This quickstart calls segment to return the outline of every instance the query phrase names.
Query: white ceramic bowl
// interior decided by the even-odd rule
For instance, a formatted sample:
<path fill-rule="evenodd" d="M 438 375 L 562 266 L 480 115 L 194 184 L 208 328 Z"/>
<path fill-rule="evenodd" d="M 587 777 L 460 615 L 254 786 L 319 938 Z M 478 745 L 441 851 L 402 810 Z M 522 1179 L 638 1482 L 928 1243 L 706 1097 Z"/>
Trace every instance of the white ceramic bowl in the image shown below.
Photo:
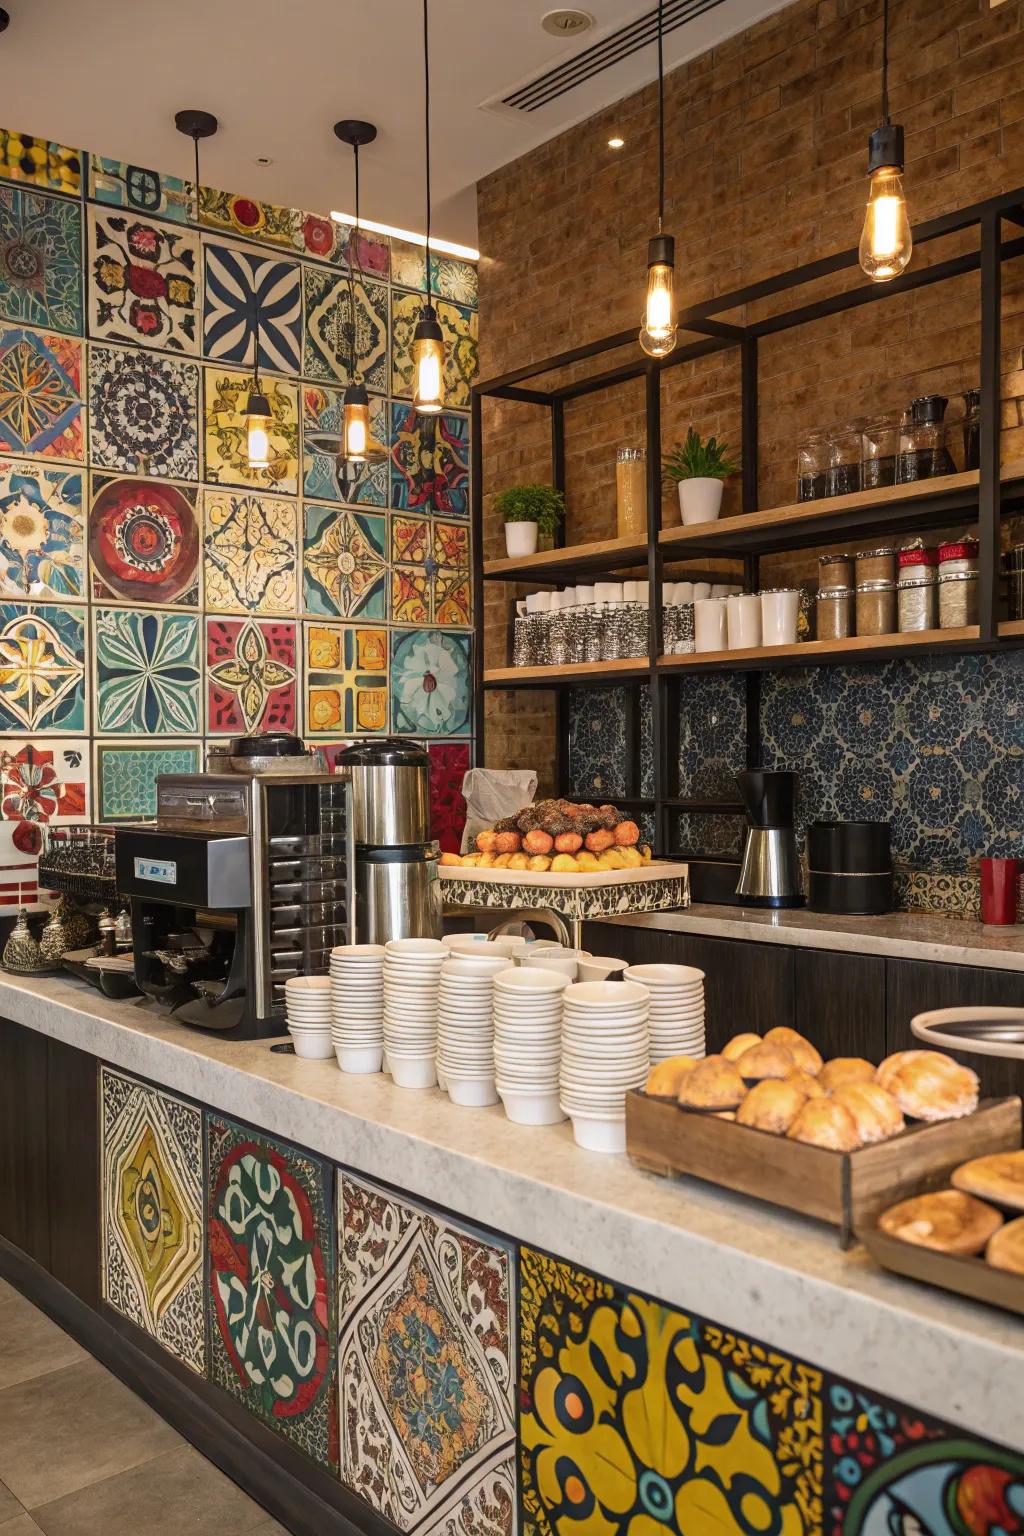
<path fill-rule="evenodd" d="M 332 948 L 331 953 L 332 957 L 339 957 L 346 960 L 367 959 L 382 960 L 386 952 L 385 946 L 377 943 L 355 943 L 336 946 Z"/>
<path fill-rule="evenodd" d="M 534 1093 L 503 1088 L 499 1082 L 498 1091 L 505 1108 L 506 1116 L 514 1123 L 533 1126 L 555 1124 L 567 1118 L 559 1106 L 557 1093 Z"/>
<path fill-rule="evenodd" d="M 334 1058 L 334 1048 L 329 1033 L 323 1034 L 316 1032 L 298 1032 L 289 1030 L 297 1057 L 318 1060 L 328 1060 Z"/>
<path fill-rule="evenodd" d="M 577 970 L 578 980 L 583 983 L 601 981 L 611 976 L 625 971 L 628 962 L 614 957 L 596 956 L 591 955 L 579 960 Z"/>
<path fill-rule="evenodd" d="M 339 1067 L 343 1072 L 355 1074 L 375 1074 L 380 1072 L 383 1053 L 382 1045 L 357 1047 L 349 1045 L 339 1045 L 335 1041 L 335 1051 Z"/>
<path fill-rule="evenodd" d="M 442 941 L 428 938 L 403 938 L 388 941 L 385 945 L 385 953 L 388 958 L 439 956 L 442 961 L 447 958 L 448 950 Z"/>
<path fill-rule="evenodd" d="M 522 967 L 500 971 L 494 978 L 494 986 L 497 993 L 512 995 L 527 993 L 542 994 L 558 993 L 569 985 L 568 978 L 558 972 L 539 969 Z"/>
<path fill-rule="evenodd" d="M 407 1089 L 421 1090 L 435 1086 L 437 1082 L 436 1064 L 433 1055 L 418 1057 L 399 1055 L 389 1050 L 388 1059 L 391 1076 L 396 1086 Z"/>
<path fill-rule="evenodd" d="M 705 973 L 696 968 L 678 964 L 642 964 L 630 967 L 624 972 L 625 980 L 654 988 L 661 987 L 701 987 L 705 979 Z"/>
<path fill-rule="evenodd" d="M 604 1117 L 575 1113 L 571 1116 L 575 1143 L 584 1149 L 607 1154 L 624 1153 L 626 1149 L 625 1117 Z"/>
<path fill-rule="evenodd" d="M 593 1010 L 617 1010 L 649 1004 L 649 993 L 646 987 L 629 981 L 576 983 L 566 989 L 562 999 L 567 1004 Z"/>
<path fill-rule="evenodd" d="M 576 980 L 578 966 L 578 961 L 568 952 L 559 955 L 549 951 L 536 955 L 526 955 L 522 961 L 522 969 L 536 969 L 563 975 L 569 983 Z"/>
<path fill-rule="evenodd" d="M 493 1075 L 487 1078 L 472 1079 L 449 1074 L 447 1078 L 447 1091 L 451 1102 L 464 1107 L 485 1107 L 499 1102 Z"/>

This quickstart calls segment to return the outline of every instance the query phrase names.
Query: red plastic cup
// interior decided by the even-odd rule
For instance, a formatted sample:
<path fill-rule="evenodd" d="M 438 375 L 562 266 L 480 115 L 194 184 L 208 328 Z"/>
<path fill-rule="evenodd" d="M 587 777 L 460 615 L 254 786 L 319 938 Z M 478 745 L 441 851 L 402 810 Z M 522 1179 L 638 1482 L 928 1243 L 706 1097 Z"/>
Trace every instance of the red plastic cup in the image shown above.
<path fill-rule="evenodd" d="M 1011 858 L 980 858 L 981 882 L 981 922 L 988 925 L 1007 925 L 1016 923 L 1020 880 L 1020 865 L 1018 860 Z"/>

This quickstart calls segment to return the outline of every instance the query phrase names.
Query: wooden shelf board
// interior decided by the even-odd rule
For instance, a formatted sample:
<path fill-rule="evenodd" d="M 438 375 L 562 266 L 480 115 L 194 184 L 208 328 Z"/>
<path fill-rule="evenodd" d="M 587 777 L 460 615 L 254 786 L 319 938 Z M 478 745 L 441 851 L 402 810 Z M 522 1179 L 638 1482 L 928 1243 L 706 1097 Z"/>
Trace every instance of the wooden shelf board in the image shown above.
<path fill-rule="evenodd" d="M 649 675 L 648 661 L 644 658 L 586 663 L 563 667 L 551 666 L 518 668 L 512 667 L 484 670 L 484 688 L 554 687 L 563 684 L 582 684 L 620 681 L 645 678 Z"/>
<path fill-rule="evenodd" d="M 1009 638 L 1024 638 L 1024 619 L 1012 620 L 1001 621 L 999 625 L 999 631 L 1000 637 Z"/>
<path fill-rule="evenodd" d="M 593 572 L 612 571 L 626 567 L 646 567 L 648 560 L 648 542 L 628 537 L 598 541 L 538 552 L 528 556 L 509 557 L 484 562 L 484 578 L 490 580 L 515 581 L 552 581 L 572 584 L 572 579 Z"/>
<path fill-rule="evenodd" d="M 980 633 L 978 625 L 963 628 L 890 634 L 876 637 L 860 636 L 838 641 L 815 641 L 781 646 L 664 656 L 659 659 L 659 672 L 673 672 L 690 668 L 697 670 L 734 670 L 783 668 L 868 659 L 891 659 L 918 651 L 965 650 L 979 643 Z"/>

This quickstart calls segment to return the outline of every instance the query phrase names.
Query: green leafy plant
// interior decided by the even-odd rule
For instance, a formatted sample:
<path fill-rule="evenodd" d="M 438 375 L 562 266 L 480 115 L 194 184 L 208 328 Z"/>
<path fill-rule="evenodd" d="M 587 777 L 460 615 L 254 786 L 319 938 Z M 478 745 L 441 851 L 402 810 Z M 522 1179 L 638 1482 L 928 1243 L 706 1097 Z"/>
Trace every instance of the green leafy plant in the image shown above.
<path fill-rule="evenodd" d="M 540 535 L 549 536 L 555 533 L 566 511 L 564 494 L 551 486 L 530 484 L 510 488 L 498 494 L 495 500 L 495 507 L 504 523 L 525 522 L 536 522 Z"/>
<path fill-rule="evenodd" d="M 691 425 L 684 443 L 671 451 L 663 460 L 663 477 L 666 482 L 677 482 L 693 478 L 710 478 L 723 480 L 737 473 L 740 466 L 728 458 L 728 448 L 724 441 L 720 443 L 713 435 L 704 443 L 695 429 Z"/>

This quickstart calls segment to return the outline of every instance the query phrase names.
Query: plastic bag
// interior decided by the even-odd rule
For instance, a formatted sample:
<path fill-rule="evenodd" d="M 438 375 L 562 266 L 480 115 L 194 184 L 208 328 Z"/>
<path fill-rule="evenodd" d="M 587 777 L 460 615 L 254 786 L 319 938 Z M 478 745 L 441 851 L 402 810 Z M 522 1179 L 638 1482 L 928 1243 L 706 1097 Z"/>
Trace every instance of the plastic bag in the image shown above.
<path fill-rule="evenodd" d="M 536 772 L 531 770 L 501 770 L 473 768 L 463 778 L 462 792 L 467 804 L 467 817 L 462 839 L 461 853 L 474 850 L 477 833 L 489 828 L 498 820 L 513 815 L 534 802 L 538 781 Z"/>

